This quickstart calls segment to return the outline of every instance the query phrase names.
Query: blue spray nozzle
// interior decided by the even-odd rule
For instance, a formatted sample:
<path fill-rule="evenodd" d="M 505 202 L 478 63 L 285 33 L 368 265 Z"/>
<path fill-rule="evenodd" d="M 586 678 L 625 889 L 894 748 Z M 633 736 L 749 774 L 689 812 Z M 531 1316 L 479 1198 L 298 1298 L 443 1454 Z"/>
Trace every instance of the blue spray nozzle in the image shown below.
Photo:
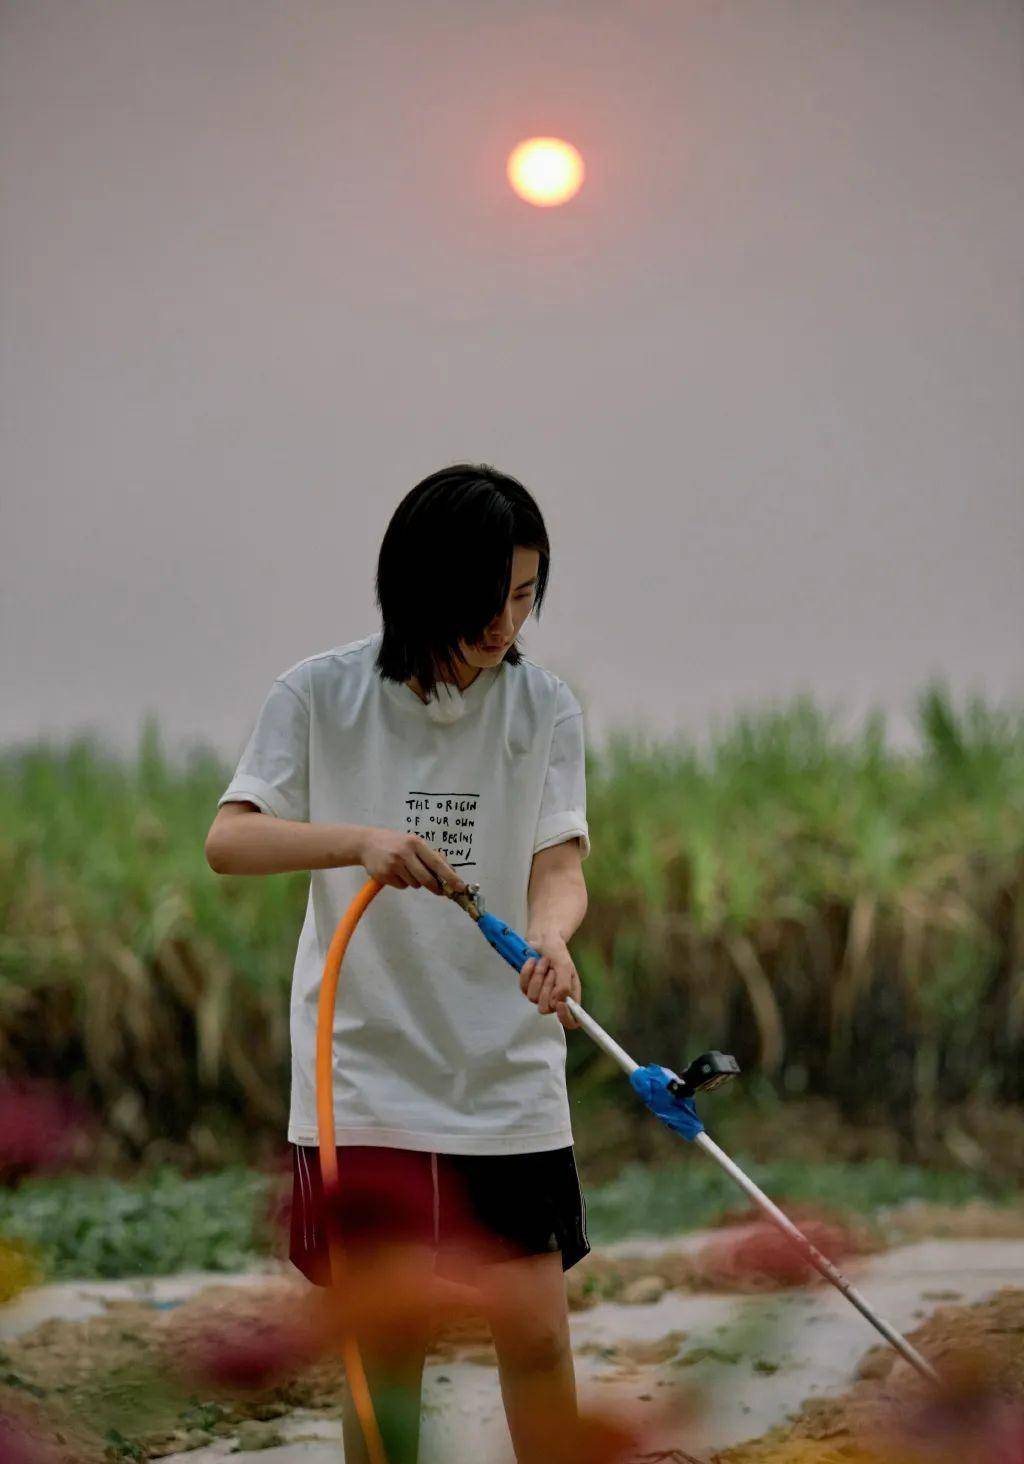
<path fill-rule="evenodd" d="M 680 1082 L 678 1075 L 671 1070 L 658 1064 L 650 1064 L 636 1068 L 630 1075 L 630 1083 L 651 1111 L 668 1126 L 692 1142 L 703 1130 L 703 1126 L 697 1114 L 693 1098 L 676 1096 L 669 1085 Z"/>

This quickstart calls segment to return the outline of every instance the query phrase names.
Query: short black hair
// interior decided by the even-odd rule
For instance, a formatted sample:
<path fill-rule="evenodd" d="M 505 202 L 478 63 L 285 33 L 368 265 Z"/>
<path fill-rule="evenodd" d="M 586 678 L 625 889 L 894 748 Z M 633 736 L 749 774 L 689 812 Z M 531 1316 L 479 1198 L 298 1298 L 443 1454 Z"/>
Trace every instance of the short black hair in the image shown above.
<path fill-rule="evenodd" d="M 403 683 L 415 676 L 426 698 L 431 697 L 441 671 L 454 681 L 456 664 L 466 662 L 459 648 L 460 638 L 474 645 L 503 607 L 510 590 L 513 552 L 516 546 L 539 551 L 539 565 L 534 610 L 539 613 L 548 578 L 550 547 L 543 517 L 534 499 L 521 482 L 487 464 L 458 463 L 432 473 L 410 490 L 395 509 L 380 546 L 375 584 L 376 601 L 382 615 L 383 635 L 375 665 L 383 678 Z M 502 659 L 514 667 L 523 658 L 515 642 Z"/>

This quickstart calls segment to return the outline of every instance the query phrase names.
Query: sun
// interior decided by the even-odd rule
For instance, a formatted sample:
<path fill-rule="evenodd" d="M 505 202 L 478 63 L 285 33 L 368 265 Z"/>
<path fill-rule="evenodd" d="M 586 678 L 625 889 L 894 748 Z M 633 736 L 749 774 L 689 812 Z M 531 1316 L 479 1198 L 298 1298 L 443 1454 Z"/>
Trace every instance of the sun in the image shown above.
<path fill-rule="evenodd" d="M 507 164 L 507 176 L 514 191 L 527 202 L 540 207 L 549 207 L 565 203 L 579 191 L 585 176 L 584 162 L 576 148 L 566 141 L 551 137 L 533 137 L 522 142 L 511 152 Z"/>

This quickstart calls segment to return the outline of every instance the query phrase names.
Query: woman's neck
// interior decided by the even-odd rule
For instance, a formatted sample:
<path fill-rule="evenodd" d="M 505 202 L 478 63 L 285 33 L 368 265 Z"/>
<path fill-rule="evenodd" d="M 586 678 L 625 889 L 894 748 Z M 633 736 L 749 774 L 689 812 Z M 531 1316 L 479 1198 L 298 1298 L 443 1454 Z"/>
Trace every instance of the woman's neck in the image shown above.
<path fill-rule="evenodd" d="M 484 668 L 466 666 L 464 674 L 459 667 L 459 678 L 455 683 L 460 691 L 465 691 L 475 680 Z M 423 693 L 417 677 L 413 676 L 405 683 L 425 704 L 427 699 Z M 449 678 L 445 677 L 438 677 L 438 679 L 448 682 Z"/>

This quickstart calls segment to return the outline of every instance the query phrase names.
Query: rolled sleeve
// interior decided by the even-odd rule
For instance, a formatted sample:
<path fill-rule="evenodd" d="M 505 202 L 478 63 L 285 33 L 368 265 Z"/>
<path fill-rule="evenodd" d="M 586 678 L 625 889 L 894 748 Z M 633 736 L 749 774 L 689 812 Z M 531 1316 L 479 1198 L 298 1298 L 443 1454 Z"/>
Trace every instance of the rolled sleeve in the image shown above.
<path fill-rule="evenodd" d="M 574 838 L 579 838 L 581 860 L 590 854 L 590 840 L 586 812 L 585 761 L 585 742 L 582 710 L 568 687 L 560 683 L 559 700 L 534 843 L 534 853 Z"/>
<path fill-rule="evenodd" d="M 309 820 L 308 770 L 309 752 L 309 713 L 307 700 L 288 683 L 278 677 L 267 695 L 229 786 L 218 800 L 218 807 L 229 801 L 251 801 L 265 813 L 276 817 L 300 821 Z"/>

